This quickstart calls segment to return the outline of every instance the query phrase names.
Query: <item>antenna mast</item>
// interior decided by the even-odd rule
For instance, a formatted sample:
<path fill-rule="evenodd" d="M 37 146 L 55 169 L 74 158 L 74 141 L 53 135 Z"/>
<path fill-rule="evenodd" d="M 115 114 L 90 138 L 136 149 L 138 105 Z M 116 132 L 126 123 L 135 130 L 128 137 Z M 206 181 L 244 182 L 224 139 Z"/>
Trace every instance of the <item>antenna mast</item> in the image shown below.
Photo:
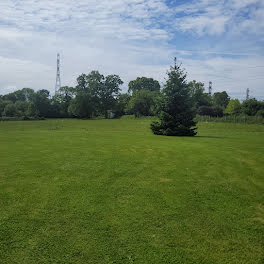
<path fill-rule="evenodd" d="M 55 90 L 55 94 L 59 93 L 58 92 L 61 87 L 60 71 L 60 55 L 58 52 L 57 57 L 57 70 L 56 77 Z"/>

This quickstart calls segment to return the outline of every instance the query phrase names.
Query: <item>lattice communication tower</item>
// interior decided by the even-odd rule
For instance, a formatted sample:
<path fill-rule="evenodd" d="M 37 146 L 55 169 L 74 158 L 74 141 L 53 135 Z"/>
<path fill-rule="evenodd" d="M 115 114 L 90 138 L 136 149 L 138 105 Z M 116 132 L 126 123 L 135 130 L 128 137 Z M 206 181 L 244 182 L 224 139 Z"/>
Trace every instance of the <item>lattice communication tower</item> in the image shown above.
<path fill-rule="evenodd" d="M 248 101 L 249 97 L 249 88 L 247 88 L 246 93 L 246 98 Z"/>
<path fill-rule="evenodd" d="M 56 78 L 55 89 L 55 93 L 56 95 L 61 87 L 61 83 L 60 72 L 60 55 L 58 52 L 57 57 L 57 69 Z"/>
<path fill-rule="evenodd" d="M 209 95 L 212 95 L 212 81 L 210 81 L 209 84 L 209 92 L 208 90 Z"/>

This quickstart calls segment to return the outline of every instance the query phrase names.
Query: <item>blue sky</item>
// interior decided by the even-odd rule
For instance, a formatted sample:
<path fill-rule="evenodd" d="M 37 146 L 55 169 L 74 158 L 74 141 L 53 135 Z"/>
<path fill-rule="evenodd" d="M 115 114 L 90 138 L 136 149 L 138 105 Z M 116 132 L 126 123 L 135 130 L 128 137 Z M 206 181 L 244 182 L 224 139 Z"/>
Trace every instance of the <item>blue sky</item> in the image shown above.
<path fill-rule="evenodd" d="M 140 76 L 152 77 L 164 83 L 166 71 L 172 62 L 175 55 L 182 63 L 188 74 L 188 79 L 204 82 L 207 89 L 209 80 L 213 82 L 213 92 L 225 90 L 234 98 L 244 99 L 247 87 L 251 96 L 264 100 L 264 0 L 198 0 L 194 1 L 172 0 L 69 0 L 5 0 L 0 2 L 0 95 L 24 87 L 31 87 L 35 89 L 47 89 L 54 93 L 56 62 L 56 53 L 61 52 L 61 76 L 63 85 L 75 85 L 75 81 L 78 75 L 95 69 L 105 74 L 118 74 L 125 82 L 122 91 L 126 91 L 128 81 Z"/>

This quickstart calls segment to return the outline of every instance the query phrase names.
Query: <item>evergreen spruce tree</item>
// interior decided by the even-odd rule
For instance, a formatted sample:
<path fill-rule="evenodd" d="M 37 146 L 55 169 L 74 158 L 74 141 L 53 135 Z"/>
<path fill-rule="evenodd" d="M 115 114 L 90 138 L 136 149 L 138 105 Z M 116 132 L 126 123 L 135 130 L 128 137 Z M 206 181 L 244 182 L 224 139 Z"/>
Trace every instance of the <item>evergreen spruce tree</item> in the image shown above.
<path fill-rule="evenodd" d="M 185 70 L 181 69 L 181 65 L 178 65 L 175 58 L 173 67 L 172 65 L 167 73 L 168 77 L 165 85 L 163 90 L 163 94 L 161 102 L 160 107 L 159 121 L 152 122 L 151 127 L 153 133 L 158 135 L 177 136 L 192 136 L 196 135 L 196 122 L 194 121 L 195 113 L 193 105 L 193 101 L 191 97 L 188 85 L 186 79 L 186 75 Z"/>

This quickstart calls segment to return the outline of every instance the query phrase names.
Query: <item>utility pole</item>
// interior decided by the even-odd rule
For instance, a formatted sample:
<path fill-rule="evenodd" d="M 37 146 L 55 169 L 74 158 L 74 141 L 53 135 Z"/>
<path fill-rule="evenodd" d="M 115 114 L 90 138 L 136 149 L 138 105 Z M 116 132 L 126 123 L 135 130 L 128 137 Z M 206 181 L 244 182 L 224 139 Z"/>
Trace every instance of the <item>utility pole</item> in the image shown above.
<path fill-rule="evenodd" d="M 57 57 L 57 69 L 56 78 L 55 89 L 55 93 L 56 95 L 61 87 L 61 83 L 60 72 L 60 55 L 58 52 Z"/>

